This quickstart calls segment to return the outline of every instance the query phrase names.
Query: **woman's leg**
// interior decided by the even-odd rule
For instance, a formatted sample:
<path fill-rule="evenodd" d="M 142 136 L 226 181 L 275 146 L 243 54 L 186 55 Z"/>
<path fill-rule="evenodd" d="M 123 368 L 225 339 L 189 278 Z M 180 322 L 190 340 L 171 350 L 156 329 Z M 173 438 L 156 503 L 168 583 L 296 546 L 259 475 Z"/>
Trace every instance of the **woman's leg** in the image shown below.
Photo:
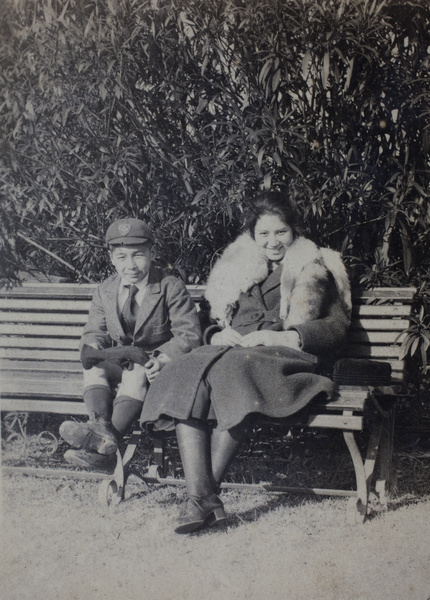
<path fill-rule="evenodd" d="M 213 493 L 211 465 L 210 460 L 210 436 L 208 424 L 202 421 L 194 420 L 178 421 L 176 424 L 176 434 L 187 486 L 187 492 L 189 496 L 201 497 Z"/>
<path fill-rule="evenodd" d="M 226 520 L 226 515 L 221 501 L 214 492 L 210 453 L 210 432 L 208 424 L 204 421 L 189 420 L 176 422 L 176 432 L 180 454 L 186 480 L 188 498 L 184 505 L 181 516 L 176 519 L 175 533 L 190 533 L 204 525 L 211 525 Z"/>
<path fill-rule="evenodd" d="M 222 482 L 226 473 L 232 462 L 237 455 L 243 442 L 247 436 L 247 429 L 245 425 L 240 425 L 228 430 L 220 430 L 216 427 L 213 429 L 211 437 L 211 460 L 213 481 L 215 489 L 218 489 Z"/>

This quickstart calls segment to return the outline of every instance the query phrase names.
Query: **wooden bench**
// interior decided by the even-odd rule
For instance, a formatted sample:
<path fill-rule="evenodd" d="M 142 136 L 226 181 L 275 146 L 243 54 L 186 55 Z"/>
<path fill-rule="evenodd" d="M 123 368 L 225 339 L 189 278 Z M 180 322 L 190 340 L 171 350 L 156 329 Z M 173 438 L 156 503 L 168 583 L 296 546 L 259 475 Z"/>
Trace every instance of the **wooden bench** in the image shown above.
<path fill-rule="evenodd" d="M 357 490 L 322 489 L 275 486 L 267 483 L 255 484 L 223 484 L 223 487 L 258 488 L 278 492 L 304 492 L 313 494 L 351 496 L 356 521 L 363 521 L 366 515 L 373 483 L 374 491 L 382 503 L 386 504 L 386 492 L 390 489 L 395 400 L 402 391 L 405 374 L 405 363 L 400 358 L 399 333 L 408 328 L 411 306 L 416 290 L 412 288 L 378 288 L 371 290 L 353 291 L 353 316 L 345 358 L 376 360 L 390 363 L 393 372 L 387 382 L 353 380 L 353 384 L 337 384 L 334 398 L 329 402 L 311 405 L 295 419 L 290 419 L 289 424 L 312 429 L 337 430 L 342 432 L 354 466 Z M 0 349 L 1 411 L 44 412 L 71 415 L 86 415 L 86 410 L 82 398 L 82 374 L 79 360 L 78 343 L 95 286 L 90 284 L 25 284 L 19 287 L 0 290 Z M 141 434 L 136 431 L 132 435 L 124 456 L 119 455 L 118 466 L 114 475 L 105 479 L 100 491 L 101 498 L 122 498 L 132 456 Z M 164 471 L 164 442 L 155 440 L 154 465 L 148 470 L 147 482 L 183 484 L 182 480 L 166 477 Z M 360 431 L 370 426 L 370 439 L 363 457 L 356 442 L 355 433 Z M 197 306 L 203 300 L 204 286 L 187 286 Z M 373 482 L 378 462 L 379 466 L 378 479 Z"/>

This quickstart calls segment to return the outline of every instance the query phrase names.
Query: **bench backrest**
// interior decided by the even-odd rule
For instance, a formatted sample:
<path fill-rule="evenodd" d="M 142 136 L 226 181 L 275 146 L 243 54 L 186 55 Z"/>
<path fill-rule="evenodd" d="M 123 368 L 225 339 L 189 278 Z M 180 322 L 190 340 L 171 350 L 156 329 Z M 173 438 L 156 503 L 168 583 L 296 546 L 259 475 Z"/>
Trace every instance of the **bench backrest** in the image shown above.
<path fill-rule="evenodd" d="M 374 359 L 390 363 L 392 368 L 392 375 L 394 379 L 403 381 L 405 372 L 405 360 L 400 360 L 401 341 L 399 337 L 402 331 L 409 327 L 413 300 L 416 293 L 416 288 L 386 288 L 381 287 L 370 290 L 353 290 L 352 296 L 353 302 L 353 310 L 350 330 L 348 336 L 348 343 L 346 357 Z"/>
<path fill-rule="evenodd" d="M 78 343 L 87 315 L 92 295 L 96 286 L 92 284 L 24 284 L 23 286 L 0 290 L 0 361 L 3 369 L 18 361 L 28 361 L 28 367 L 38 361 L 49 362 L 67 370 L 80 370 Z M 353 291 L 353 315 L 346 356 L 375 359 L 390 362 L 394 377 L 401 380 L 404 376 L 404 361 L 399 360 L 400 350 L 399 334 L 408 327 L 415 288 L 376 288 L 372 290 Z M 203 298 L 204 286 L 187 286 L 197 305 Z"/>

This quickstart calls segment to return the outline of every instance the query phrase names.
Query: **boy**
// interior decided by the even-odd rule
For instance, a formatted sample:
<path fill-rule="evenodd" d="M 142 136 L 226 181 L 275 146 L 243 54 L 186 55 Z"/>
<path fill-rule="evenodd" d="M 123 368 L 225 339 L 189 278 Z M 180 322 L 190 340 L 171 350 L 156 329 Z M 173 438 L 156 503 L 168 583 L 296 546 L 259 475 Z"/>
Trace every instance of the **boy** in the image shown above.
<path fill-rule="evenodd" d="M 110 472 L 114 467 L 117 439 L 126 433 L 141 411 L 148 386 L 167 362 L 199 346 L 201 342 L 201 330 L 196 309 L 183 283 L 177 278 L 167 275 L 152 265 L 154 254 L 154 238 L 151 229 L 141 220 L 134 218 L 123 218 L 112 223 L 105 234 L 111 261 L 117 273 L 104 281 L 95 291 L 86 325 L 81 340 L 81 357 L 84 367 L 84 388 L 83 397 L 89 413 L 89 420 L 86 424 L 67 420 L 60 426 L 60 435 L 76 450 L 68 450 L 64 456 L 69 463 L 83 467 L 90 467 Z M 105 360 L 92 366 L 85 357 L 100 350 Z M 133 357 L 128 361 L 111 361 L 108 356 L 124 352 Z M 116 395 L 113 390 L 119 384 Z"/>

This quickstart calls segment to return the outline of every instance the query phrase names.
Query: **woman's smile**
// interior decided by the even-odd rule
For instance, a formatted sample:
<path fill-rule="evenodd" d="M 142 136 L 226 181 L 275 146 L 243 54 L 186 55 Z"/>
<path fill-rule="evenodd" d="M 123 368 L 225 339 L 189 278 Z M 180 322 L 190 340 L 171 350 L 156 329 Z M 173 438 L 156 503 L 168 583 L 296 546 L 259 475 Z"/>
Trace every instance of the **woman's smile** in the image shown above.
<path fill-rule="evenodd" d="M 256 244 L 264 250 L 267 259 L 272 262 L 278 262 L 282 260 L 288 247 L 294 242 L 294 230 L 277 215 L 268 213 L 262 215 L 256 223 L 254 235 Z"/>

